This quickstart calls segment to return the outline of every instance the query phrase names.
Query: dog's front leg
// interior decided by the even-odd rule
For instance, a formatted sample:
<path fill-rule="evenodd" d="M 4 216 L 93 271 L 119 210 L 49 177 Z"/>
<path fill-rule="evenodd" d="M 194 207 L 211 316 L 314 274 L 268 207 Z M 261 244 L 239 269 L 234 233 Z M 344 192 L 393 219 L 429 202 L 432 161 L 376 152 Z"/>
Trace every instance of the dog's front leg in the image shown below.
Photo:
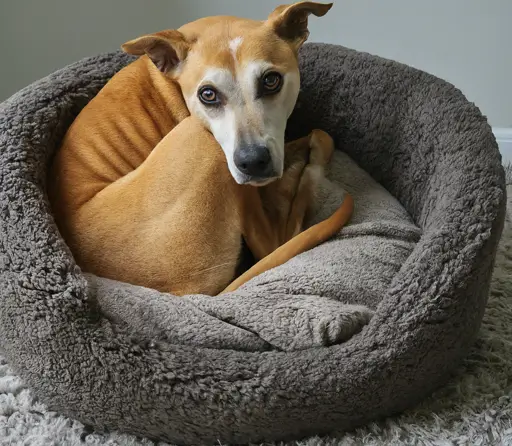
<path fill-rule="evenodd" d="M 303 170 L 295 196 L 291 203 L 289 217 L 286 221 L 287 234 L 288 240 L 279 246 L 267 256 L 258 262 L 251 268 L 232 282 L 221 294 L 233 291 L 258 275 L 270 269 L 281 265 L 293 257 L 317 246 L 335 234 L 349 221 L 353 211 L 353 198 L 347 194 L 342 204 L 330 217 L 303 231 L 302 230 L 303 223 L 308 213 L 312 211 L 314 205 L 316 188 L 320 179 L 319 175 L 323 175 L 325 165 L 329 162 L 334 148 L 333 140 L 324 132 L 316 130 L 310 136 L 309 142 L 311 149 L 308 163 Z"/>
<path fill-rule="evenodd" d="M 243 190 L 243 203 L 244 237 L 248 246 L 256 260 L 260 260 L 301 232 L 307 213 L 312 207 L 316 196 L 315 190 L 320 179 L 324 174 L 324 168 L 331 158 L 334 147 L 332 139 L 326 132 L 315 130 L 309 135 L 286 145 L 286 167 L 282 179 L 262 188 L 258 188 L 251 186 L 245 186 Z"/>
<path fill-rule="evenodd" d="M 278 248 L 280 244 L 278 229 L 272 221 L 270 213 L 265 207 L 260 195 L 258 188 L 251 186 L 243 186 L 242 211 L 242 217 L 243 235 L 248 247 L 256 260 L 260 260 Z"/>

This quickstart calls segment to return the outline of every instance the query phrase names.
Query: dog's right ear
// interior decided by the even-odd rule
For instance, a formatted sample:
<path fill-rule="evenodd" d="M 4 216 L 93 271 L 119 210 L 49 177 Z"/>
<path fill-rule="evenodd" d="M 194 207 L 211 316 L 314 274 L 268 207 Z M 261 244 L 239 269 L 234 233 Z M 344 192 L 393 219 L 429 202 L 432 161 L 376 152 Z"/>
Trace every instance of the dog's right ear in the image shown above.
<path fill-rule="evenodd" d="M 308 17 L 312 14 L 318 17 L 322 17 L 330 10 L 333 5 L 332 3 L 322 3 L 307 1 L 300 1 L 293 4 L 287 4 L 277 7 L 270 15 L 267 20 L 278 36 L 291 43 L 297 49 L 307 40 L 309 35 L 308 24 Z"/>
<path fill-rule="evenodd" d="M 146 54 L 160 71 L 165 74 L 171 74 L 185 59 L 188 53 L 190 46 L 183 34 L 176 30 L 168 30 L 142 36 L 127 42 L 120 47 L 128 54 L 140 56 Z"/>

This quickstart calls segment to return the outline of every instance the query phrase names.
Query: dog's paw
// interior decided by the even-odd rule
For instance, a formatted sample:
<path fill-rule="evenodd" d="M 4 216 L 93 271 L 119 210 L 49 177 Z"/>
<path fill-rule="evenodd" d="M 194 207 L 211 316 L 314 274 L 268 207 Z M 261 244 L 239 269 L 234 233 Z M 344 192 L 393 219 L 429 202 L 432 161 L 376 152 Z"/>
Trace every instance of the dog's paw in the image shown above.
<path fill-rule="evenodd" d="M 331 136 L 325 132 L 318 129 L 316 129 L 311 132 L 310 139 L 310 146 L 311 150 L 310 157 L 310 164 L 323 166 L 327 165 L 330 161 L 332 157 L 334 150 L 334 142 Z"/>

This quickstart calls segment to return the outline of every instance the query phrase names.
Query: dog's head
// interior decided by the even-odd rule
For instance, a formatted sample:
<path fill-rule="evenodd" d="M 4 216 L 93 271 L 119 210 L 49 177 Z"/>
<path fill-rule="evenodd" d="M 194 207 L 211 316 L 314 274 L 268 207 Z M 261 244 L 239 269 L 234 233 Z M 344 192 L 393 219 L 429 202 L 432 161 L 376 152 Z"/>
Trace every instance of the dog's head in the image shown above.
<path fill-rule="evenodd" d="M 212 133 L 224 151 L 231 174 L 239 184 L 265 185 L 282 175 L 284 163 L 284 140 L 286 123 L 294 108 L 299 93 L 300 83 L 298 61 L 298 50 L 308 38 L 308 15 L 324 16 L 333 5 L 310 2 L 300 2 L 292 5 L 284 5 L 275 9 L 265 21 L 256 21 L 224 16 L 204 18 L 188 24 L 177 30 L 169 30 L 143 36 L 122 45 L 125 52 L 136 55 L 147 55 L 163 74 L 176 80 L 180 86 L 190 113 L 199 118 Z"/>

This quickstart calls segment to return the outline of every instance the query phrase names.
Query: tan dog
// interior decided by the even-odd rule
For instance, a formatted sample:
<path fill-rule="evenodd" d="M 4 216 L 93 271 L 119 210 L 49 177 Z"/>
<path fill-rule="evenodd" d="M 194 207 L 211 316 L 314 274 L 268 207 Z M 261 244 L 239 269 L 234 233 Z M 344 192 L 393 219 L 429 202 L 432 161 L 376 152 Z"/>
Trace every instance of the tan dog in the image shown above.
<path fill-rule="evenodd" d="M 311 2 L 280 6 L 264 22 L 228 17 L 209 17 L 186 25 L 180 29 L 144 36 L 124 44 L 123 49 L 128 53 L 142 56 L 115 75 L 72 123 L 54 160 L 49 177 L 49 196 L 58 226 L 79 264 L 84 270 L 106 277 L 181 295 L 193 293 L 213 294 L 233 290 L 251 278 L 322 242 L 337 232 L 348 220 L 353 209 L 350 196 L 332 217 L 302 232 L 305 218 L 314 208 L 315 188 L 333 151 L 333 142 L 325 132 L 316 131 L 306 138 L 284 145 L 285 126 L 297 99 L 299 88 L 298 50 L 308 36 L 307 19 L 310 14 L 322 17 L 332 6 Z M 233 282 L 242 253 L 243 239 L 258 263 Z"/>

